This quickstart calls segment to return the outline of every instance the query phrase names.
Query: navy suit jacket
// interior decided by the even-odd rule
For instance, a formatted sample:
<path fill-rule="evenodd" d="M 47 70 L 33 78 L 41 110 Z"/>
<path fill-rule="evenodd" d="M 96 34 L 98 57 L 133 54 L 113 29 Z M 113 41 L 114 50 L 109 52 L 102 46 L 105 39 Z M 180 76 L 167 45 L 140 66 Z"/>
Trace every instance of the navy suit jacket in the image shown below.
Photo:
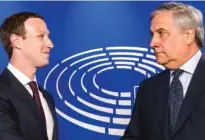
<path fill-rule="evenodd" d="M 38 107 L 27 90 L 18 80 L 8 69 L 5 69 L 1 75 L 0 78 L 0 140 L 48 140 L 47 135 L 46 126 L 44 122 L 41 118 L 40 113 Z M 57 140 L 57 123 L 54 102 L 52 96 L 47 92 L 39 86 L 41 88 L 39 88 L 48 104 L 49 107 L 51 111 L 54 121 L 54 123 L 53 140 Z"/>
<path fill-rule="evenodd" d="M 125 132 L 123 137 L 120 139 L 125 140 L 205 140 L 205 57 L 202 56 L 197 66 L 192 78 L 182 105 L 176 125 L 173 137 L 170 137 L 168 119 L 168 96 L 170 80 L 170 71 L 166 70 L 161 73 L 154 76 L 142 82 L 141 82 L 136 99 L 135 105 L 133 109 L 133 113 L 129 124 Z"/>

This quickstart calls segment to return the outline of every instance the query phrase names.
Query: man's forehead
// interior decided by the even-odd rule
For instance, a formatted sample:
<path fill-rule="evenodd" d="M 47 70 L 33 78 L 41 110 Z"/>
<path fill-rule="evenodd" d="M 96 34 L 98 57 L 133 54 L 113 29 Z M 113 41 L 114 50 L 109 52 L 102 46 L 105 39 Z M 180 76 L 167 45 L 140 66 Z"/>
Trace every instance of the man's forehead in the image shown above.
<path fill-rule="evenodd" d="M 46 24 L 44 20 L 39 18 L 28 18 L 30 19 L 26 20 L 24 24 L 26 29 L 29 30 L 35 30 L 39 32 L 42 32 L 49 33 L 49 31 Z"/>
<path fill-rule="evenodd" d="M 158 30 L 160 28 L 165 28 L 165 27 L 173 25 L 173 13 L 171 12 L 161 12 L 157 14 L 156 15 L 151 21 L 151 23 L 150 30 L 152 31 L 154 30 Z"/>

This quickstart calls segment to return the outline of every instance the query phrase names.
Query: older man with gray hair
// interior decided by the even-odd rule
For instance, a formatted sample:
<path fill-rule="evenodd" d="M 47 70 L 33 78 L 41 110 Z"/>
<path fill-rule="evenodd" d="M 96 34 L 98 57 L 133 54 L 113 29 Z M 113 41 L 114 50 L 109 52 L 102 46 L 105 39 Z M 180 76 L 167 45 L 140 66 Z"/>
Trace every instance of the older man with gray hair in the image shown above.
<path fill-rule="evenodd" d="M 192 6 L 181 3 L 168 2 L 161 5 L 151 14 L 151 24 L 150 28 L 152 36 L 150 44 L 151 47 L 154 51 L 157 63 L 164 66 L 167 69 L 152 77 L 141 82 L 138 92 L 131 120 L 121 140 L 205 140 L 205 58 L 199 49 L 203 47 L 204 33 L 202 13 L 197 9 Z"/>

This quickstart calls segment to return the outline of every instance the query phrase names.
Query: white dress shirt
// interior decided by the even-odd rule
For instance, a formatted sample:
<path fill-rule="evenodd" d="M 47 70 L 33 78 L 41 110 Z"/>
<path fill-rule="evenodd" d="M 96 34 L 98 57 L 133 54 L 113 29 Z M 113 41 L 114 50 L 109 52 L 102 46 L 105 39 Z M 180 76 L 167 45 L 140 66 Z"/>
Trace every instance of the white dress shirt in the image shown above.
<path fill-rule="evenodd" d="M 183 97 L 185 97 L 186 93 L 188 88 L 193 75 L 197 65 L 202 55 L 201 51 L 199 50 L 198 52 L 185 63 L 178 69 L 184 70 L 184 72 L 180 75 L 179 80 L 181 81 L 183 88 Z M 170 85 L 173 79 L 173 75 L 171 74 L 175 71 L 173 69 L 170 73 Z"/>
<path fill-rule="evenodd" d="M 44 112 L 46 121 L 46 125 L 47 131 L 48 140 L 52 140 L 53 134 L 54 123 L 52 115 L 49 107 L 43 95 L 39 89 L 38 87 L 38 90 L 41 102 Z M 28 91 L 33 98 L 33 93 L 29 85 L 27 84 L 32 81 L 23 73 L 17 69 L 9 63 L 7 67 L 11 72 L 19 81 Z M 34 81 L 37 83 L 36 77 L 35 75 Z"/>

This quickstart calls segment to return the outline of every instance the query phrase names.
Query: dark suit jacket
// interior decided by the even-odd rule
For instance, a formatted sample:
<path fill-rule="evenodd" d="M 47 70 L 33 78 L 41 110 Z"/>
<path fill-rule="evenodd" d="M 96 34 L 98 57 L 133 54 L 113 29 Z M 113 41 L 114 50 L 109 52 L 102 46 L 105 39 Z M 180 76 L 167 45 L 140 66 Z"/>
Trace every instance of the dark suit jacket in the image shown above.
<path fill-rule="evenodd" d="M 5 69 L 1 75 L 0 78 L 0 140 L 48 140 L 47 135 L 46 126 L 42 119 L 41 118 L 39 110 L 35 102 L 27 90 L 14 76 L 8 69 Z M 40 91 L 42 92 L 44 97 L 47 102 L 52 114 L 54 121 L 54 127 L 53 140 L 57 140 L 57 127 L 55 110 L 54 103 L 52 96 L 40 87 Z"/>
<path fill-rule="evenodd" d="M 175 129 L 174 135 L 171 139 L 169 132 L 168 117 L 168 97 L 170 78 L 170 71 L 166 70 L 161 73 L 146 80 L 141 83 L 136 100 L 132 115 L 131 120 L 126 130 L 124 136 L 120 139 L 125 140 L 205 140 L 205 57 L 202 56 L 197 66 L 192 78 L 182 105 L 177 123 Z"/>

